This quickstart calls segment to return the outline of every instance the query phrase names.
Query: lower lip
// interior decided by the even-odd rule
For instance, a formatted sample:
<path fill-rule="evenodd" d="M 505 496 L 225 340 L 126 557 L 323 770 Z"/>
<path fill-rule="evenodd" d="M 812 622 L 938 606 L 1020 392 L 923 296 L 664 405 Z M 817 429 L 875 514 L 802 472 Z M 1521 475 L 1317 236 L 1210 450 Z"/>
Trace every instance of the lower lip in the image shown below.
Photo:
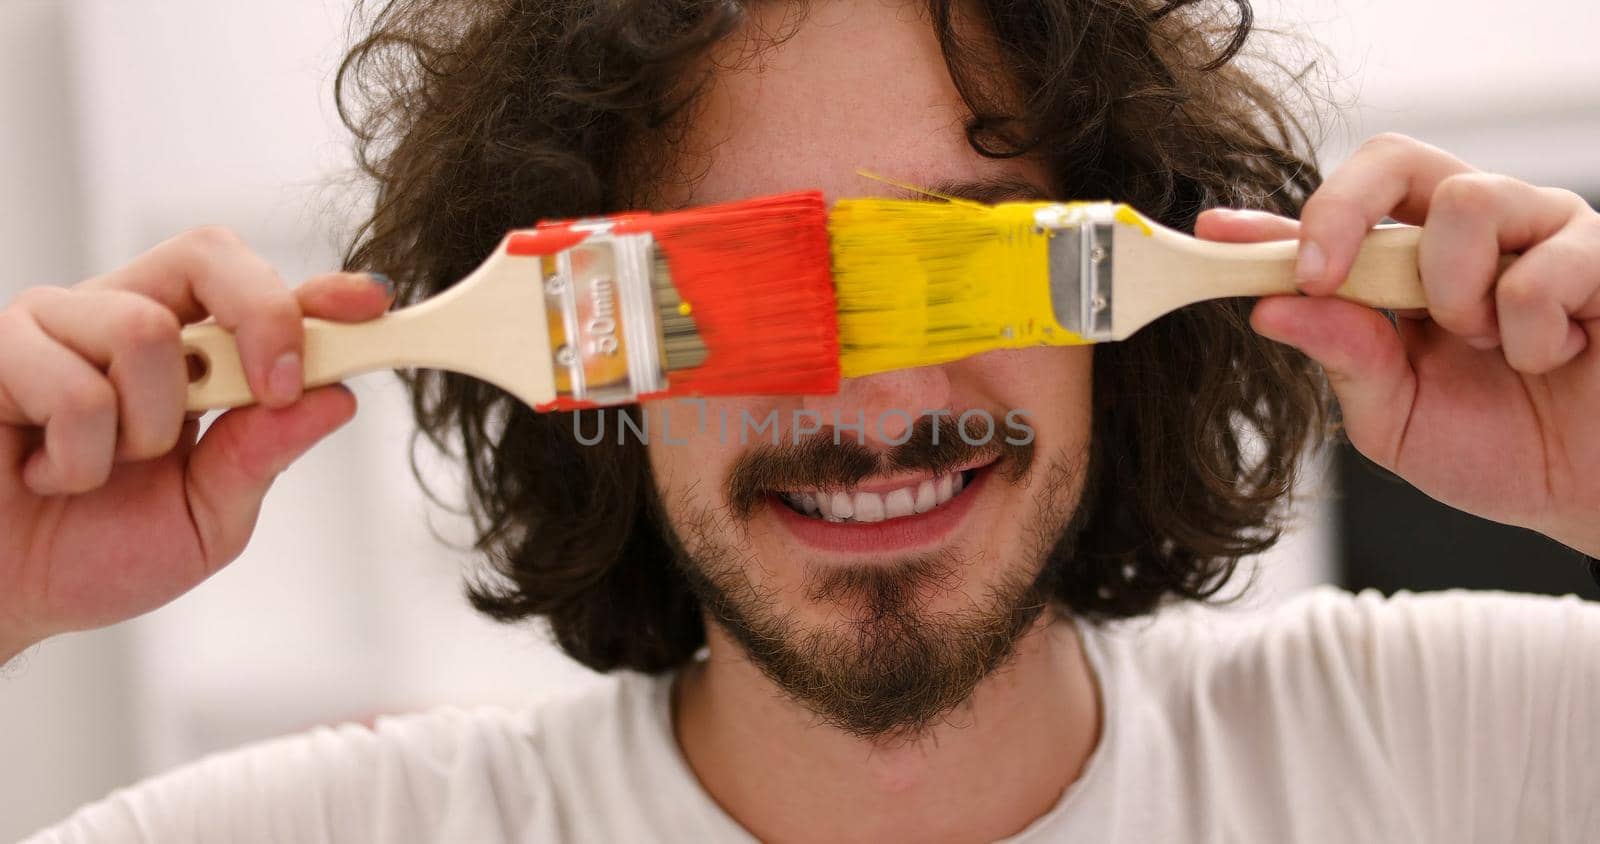
<path fill-rule="evenodd" d="M 781 523 L 804 544 L 819 550 L 857 554 L 901 551 L 937 544 L 958 527 L 978 496 L 986 488 L 990 466 L 976 471 L 961 493 L 945 504 L 925 513 L 870 523 L 831 522 L 803 515 L 791 509 L 775 495 L 768 495 L 767 507 Z"/>

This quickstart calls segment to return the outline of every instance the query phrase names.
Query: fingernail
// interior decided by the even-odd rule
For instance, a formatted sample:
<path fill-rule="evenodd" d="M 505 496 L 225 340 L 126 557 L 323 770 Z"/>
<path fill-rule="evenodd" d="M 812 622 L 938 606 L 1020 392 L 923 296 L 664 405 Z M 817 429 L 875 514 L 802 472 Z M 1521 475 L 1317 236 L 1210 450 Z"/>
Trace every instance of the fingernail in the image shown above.
<path fill-rule="evenodd" d="M 1314 242 L 1307 241 L 1301 245 L 1295 269 L 1295 278 L 1297 286 L 1303 286 L 1309 283 L 1313 283 L 1321 279 L 1326 269 L 1326 258 L 1321 248 Z"/>
<path fill-rule="evenodd" d="M 303 380 L 303 370 L 300 354 L 292 351 L 283 354 L 277 359 L 269 373 L 267 386 L 269 395 L 276 401 L 282 404 L 287 404 L 299 399 Z"/>
<path fill-rule="evenodd" d="M 381 273 L 368 273 L 369 279 L 375 284 L 384 288 L 386 295 L 393 296 L 395 291 L 395 285 L 392 279 L 386 275 Z"/>
<path fill-rule="evenodd" d="M 1486 337 L 1473 337 L 1466 340 L 1467 344 L 1473 348 L 1482 351 L 1489 351 L 1495 349 L 1500 345 L 1498 339 L 1494 337 L 1484 336 Z"/>

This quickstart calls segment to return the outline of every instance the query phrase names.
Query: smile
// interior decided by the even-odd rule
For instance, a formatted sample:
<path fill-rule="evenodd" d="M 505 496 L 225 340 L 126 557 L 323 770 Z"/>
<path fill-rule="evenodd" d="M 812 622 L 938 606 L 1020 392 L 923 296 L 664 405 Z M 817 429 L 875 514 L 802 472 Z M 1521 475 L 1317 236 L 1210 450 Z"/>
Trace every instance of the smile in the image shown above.
<path fill-rule="evenodd" d="M 888 489 L 872 489 L 870 485 L 835 491 L 794 491 L 777 493 L 779 499 L 793 511 L 812 518 L 835 523 L 872 523 L 903 518 L 930 512 L 944 506 L 962 493 L 978 469 L 969 469 L 911 481 Z"/>
<path fill-rule="evenodd" d="M 796 541 L 815 550 L 855 556 L 906 552 L 940 546 L 959 531 L 979 498 L 987 495 L 996 459 L 991 457 L 985 463 L 955 468 L 944 472 L 870 479 L 845 489 L 818 489 L 812 488 L 773 490 L 768 493 L 766 512 Z"/>

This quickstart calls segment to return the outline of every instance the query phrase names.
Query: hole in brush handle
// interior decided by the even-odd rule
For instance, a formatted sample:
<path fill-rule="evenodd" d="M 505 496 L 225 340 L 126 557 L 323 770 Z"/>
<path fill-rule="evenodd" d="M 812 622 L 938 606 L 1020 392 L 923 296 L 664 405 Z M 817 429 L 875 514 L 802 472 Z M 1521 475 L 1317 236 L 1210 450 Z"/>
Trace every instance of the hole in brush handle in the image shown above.
<path fill-rule="evenodd" d="M 196 349 L 186 350 L 185 360 L 188 378 L 188 383 L 193 384 L 203 381 L 210 373 L 210 363 L 203 351 Z"/>
<path fill-rule="evenodd" d="M 181 337 L 189 381 L 186 393 L 186 409 L 192 411 L 230 408 L 254 403 L 255 399 L 246 380 L 233 334 L 212 320 L 184 327 Z"/>

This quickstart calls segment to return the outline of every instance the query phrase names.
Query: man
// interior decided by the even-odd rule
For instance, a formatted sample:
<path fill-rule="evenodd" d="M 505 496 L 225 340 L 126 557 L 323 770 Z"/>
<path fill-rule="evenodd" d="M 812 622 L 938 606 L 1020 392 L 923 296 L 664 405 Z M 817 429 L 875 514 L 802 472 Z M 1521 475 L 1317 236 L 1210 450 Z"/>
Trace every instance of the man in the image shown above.
<path fill-rule="evenodd" d="M 466 437 L 483 538 L 504 578 L 480 585 L 474 600 L 499 617 L 548 616 L 563 647 L 592 667 L 641 669 L 599 692 L 524 712 L 438 713 L 292 738 L 204 761 L 91 806 L 40 840 L 1054 841 L 1590 839 L 1599 833 L 1591 708 L 1600 697 L 1600 612 L 1573 600 L 1455 595 L 1385 599 L 1320 593 L 1268 616 L 1223 624 L 1182 613 L 1100 624 L 1217 591 L 1240 555 L 1268 545 L 1305 436 L 1319 427 L 1320 392 L 1305 359 L 1249 333 L 1238 302 L 1191 310 L 1115 347 L 1028 349 L 847 381 L 837 395 L 722 399 L 702 406 L 715 418 L 804 409 L 827 421 L 895 418 L 883 411 L 1024 412 L 1032 442 L 1000 449 L 898 428 L 776 446 L 681 427 L 698 409 L 647 404 L 651 442 L 581 447 L 570 416 L 535 416 L 467 379 L 415 380 L 424 430 Z M 1271 126 L 1284 112 L 1227 61 L 1240 40 L 1215 48 L 1188 8 L 1075 2 L 923 4 L 861 0 L 785 5 L 410 2 L 390 4 L 346 69 L 374 81 L 361 137 L 381 190 L 377 214 L 351 265 L 394 273 L 409 299 L 449 283 L 506 228 L 537 217 L 709 202 L 818 186 L 832 198 L 884 190 L 856 176 L 858 167 L 983 198 L 1111 194 L 1178 223 L 1222 202 L 1292 212 L 1307 196 L 1300 222 L 1266 212 L 1206 212 L 1193 225 L 1204 238 L 1241 241 L 1299 237 L 1303 296 L 1255 303 L 1248 325 L 1324 367 L 1354 444 L 1440 500 L 1600 554 L 1600 351 L 1600 220 L 1572 195 L 1477 173 L 1441 151 L 1399 137 L 1374 140 L 1322 186 Z M 51 633 L 120 620 L 171 598 L 240 551 L 270 478 L 354 410 L 340 387 L 298 395 L 298 315 L 370 319 L 388 295 L 359 276 L 329 275 L 288 294 L 244 248 L 214 232 L 184 238 L 70 292 L 30 292 L 7 308 L 0 376 L 4 464 L 1 641 L 12 652 Z M 261 407 L 228 413 L 197 444 L 183 423 L 176 325 L 209 310 L 236 327 Z M 1425 225 L 1421 262 L 1431 310 L 1399 320 L 1327 297 L 1349 268 L 1362 234 L 1385 215 Z M 781 495 L 825 491 L 854 524 L 822 522 L 786 506 Z M 888 498 L 933 486 L 931 509 L 890 514 Z M 1500 253 L 1522 256 L 1497 280 Z"/>

